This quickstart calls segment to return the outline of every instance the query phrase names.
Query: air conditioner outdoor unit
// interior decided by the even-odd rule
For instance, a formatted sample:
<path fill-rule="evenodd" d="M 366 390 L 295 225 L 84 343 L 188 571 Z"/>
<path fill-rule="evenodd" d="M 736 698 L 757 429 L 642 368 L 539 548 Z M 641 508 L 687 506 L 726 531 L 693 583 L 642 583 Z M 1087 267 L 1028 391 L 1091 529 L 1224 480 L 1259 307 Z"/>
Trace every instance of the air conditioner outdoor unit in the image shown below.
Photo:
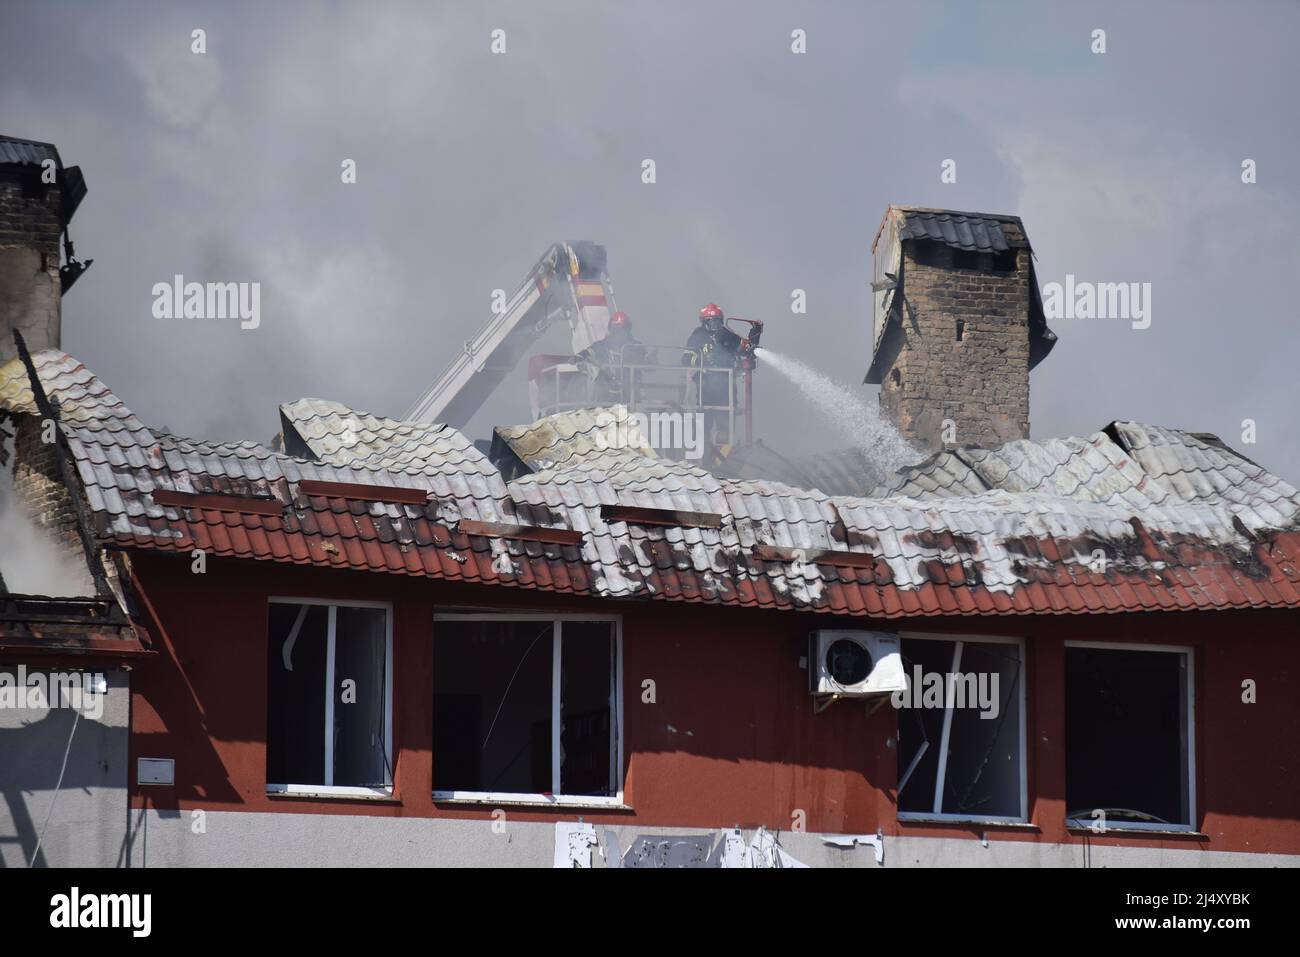
<path fill-rule="evenodd" d="M 815 631 L 811 637 L 809 672 L 810 690 L 813 695 L 846 698 L 868 698 L 906 690 L 908 685 L 901 657 L 900 643 L 897 635 L 875 631 L 824 629 Z"/>

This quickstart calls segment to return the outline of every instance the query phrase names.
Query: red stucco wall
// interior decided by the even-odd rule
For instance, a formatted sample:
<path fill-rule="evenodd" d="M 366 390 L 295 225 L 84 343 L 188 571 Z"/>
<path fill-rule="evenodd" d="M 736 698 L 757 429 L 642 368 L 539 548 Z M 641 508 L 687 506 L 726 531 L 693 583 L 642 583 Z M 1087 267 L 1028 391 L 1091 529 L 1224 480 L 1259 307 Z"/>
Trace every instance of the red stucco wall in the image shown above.
<path fill-rule="evenodd" d="M 191 575 L 188 559 L 158 554 L 134 555 L 137 577 L 157 617 L 151 630 L 161 645 L 158 656 L 137 664 L 132 679 L 132 769 L 136 755 L 176 758 L 176 788 L 133 788 L 133 806 L 353 814 L 487 819 L 492 808 L 436 805 L 432 798 L 432 618 L 436 607 L 463 606 L 618 613 L 624 615 L 625 798 L 633 811 L 580 811 L 586 821 L 708 828 L 759 825 L 789 831 L 795 810 L 805 811 L 807 831 L 978 837 L 983 829 L 968 825 L 902 824 L 895 819 L 895 712 L 887 706 L 868 717 L 862 703 L 842 702 L 815 716 L 800 663 L 810 630 L 838 623 L 826 617 L 670 603 L 562 601 L 544 593 L 210 559 L 206 575 Z M 890 630 L 999 634 L 1026 638 L 1030 826 L 989 830 L 989 839 L 1106 843 L 1300 854 L 1300 780 L 1296 729 L 1300 724 L 1300 614 L 1281 612 L 1216 612 L 1192 614 L 893 621 Z M 268 798 L 265 793 L 266 600 L 269 595 L 389 601 L 394 605 L 394 736 L 396 791 L 393 802 Z M 1198 835 L 1097 835 L 1066 832 L 1063 647 L 1067 639 L 1191 645 L 1195 651 Z M 575 810 L 511 809 L 512 820 L 572 819 Z M 1258 704 L 1241 703 L 1241 682 L 1249 677 L 1259 683 Z M 655 680 L 657 703 L 641 703 L 642 681 Z"/>

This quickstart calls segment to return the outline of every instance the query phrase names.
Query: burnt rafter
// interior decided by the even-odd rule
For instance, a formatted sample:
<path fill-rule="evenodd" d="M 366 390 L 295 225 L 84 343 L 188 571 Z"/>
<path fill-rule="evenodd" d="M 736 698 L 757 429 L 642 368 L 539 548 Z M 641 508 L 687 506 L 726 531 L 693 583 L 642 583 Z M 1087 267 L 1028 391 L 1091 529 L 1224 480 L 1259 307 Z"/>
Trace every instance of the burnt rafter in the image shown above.
<path fill-rule="evenodd" d="M 62 426 L 58 409 L 49 400 L 21 333 L 16 328 L 13 333 L 18 355 L 27 372 L 36 407 L 42 418 L 54 422 L 56 458 L 62 483 L 69 492 L 75 515 L 83 552 L 97 595 L 108 596 L 112 594 L 105 572 L 99 560 L 99 552 L 88 507 L 75 468 L 71 463 L 71 453 Z"/>

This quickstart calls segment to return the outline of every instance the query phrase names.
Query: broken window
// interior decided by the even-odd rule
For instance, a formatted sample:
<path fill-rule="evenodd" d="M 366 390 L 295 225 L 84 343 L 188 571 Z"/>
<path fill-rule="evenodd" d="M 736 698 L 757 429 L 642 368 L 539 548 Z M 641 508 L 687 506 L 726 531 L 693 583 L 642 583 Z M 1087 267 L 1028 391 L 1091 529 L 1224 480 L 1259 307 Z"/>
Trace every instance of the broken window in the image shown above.
<path fill-rule="evenodd" d="M 1143 829 L 1189 828 L 1193 827 L 1191 653 L 1182 649 L 1137 649 L 1092 645 L 1073 645 L 1066 647 L 1066 790 L 1069 823 L 1091 827 L 1097 824 Z"/>
<path fill-rule="evenodd" d="M 268 634 L 267 789 L 286 792 L 327 787 L 385 790 L 391 787 L 391 697 L 388 677 L 391 664 L 391 640 L 387 607 L 376 605 L 336 605 L 320 602 L 275 600 L 270 604 Z"/>
<path fill-rule="evenodd" d="M 611 620 L 514 618 L 494 616 L 447 615 L 436 618 L 434 643 L 433 770 L 435 797 L 445 799 L 486 794 L 616 797 L 619 791 L 620 763 L 617 735 L 617 623 Z"/>
<path fill-rule="evenodd" d="M 909 685 L 898 710 L 898 803 L 899 817 L 1026 821 L 1024 694 L 1021 645 L 1017 642 L 989 639 L 947 640 L 904 637 L 900 648 Z"/>

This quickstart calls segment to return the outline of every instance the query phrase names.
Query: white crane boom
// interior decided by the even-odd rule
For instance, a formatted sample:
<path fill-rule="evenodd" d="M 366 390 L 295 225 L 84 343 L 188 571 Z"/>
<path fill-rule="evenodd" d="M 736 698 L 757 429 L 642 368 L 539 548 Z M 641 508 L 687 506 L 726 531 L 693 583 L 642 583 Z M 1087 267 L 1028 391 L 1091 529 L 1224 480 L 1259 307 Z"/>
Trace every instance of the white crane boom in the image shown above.
<path fill-rule="evenodd" d="M 426 393 L 412 407 L 404 418 L 409 421 L 447 424 L 461 429 L 494 391 L 556 318 L 562 315 L 570 325 L 572 350 L 575 355 L 606 335 L 609 319 L 616 307 L 605 267 L 605 248 L 590 241 L 568 241 L 552 245 L 500 311 L 491 318 L 474 338 L 468 341 Z"/>

